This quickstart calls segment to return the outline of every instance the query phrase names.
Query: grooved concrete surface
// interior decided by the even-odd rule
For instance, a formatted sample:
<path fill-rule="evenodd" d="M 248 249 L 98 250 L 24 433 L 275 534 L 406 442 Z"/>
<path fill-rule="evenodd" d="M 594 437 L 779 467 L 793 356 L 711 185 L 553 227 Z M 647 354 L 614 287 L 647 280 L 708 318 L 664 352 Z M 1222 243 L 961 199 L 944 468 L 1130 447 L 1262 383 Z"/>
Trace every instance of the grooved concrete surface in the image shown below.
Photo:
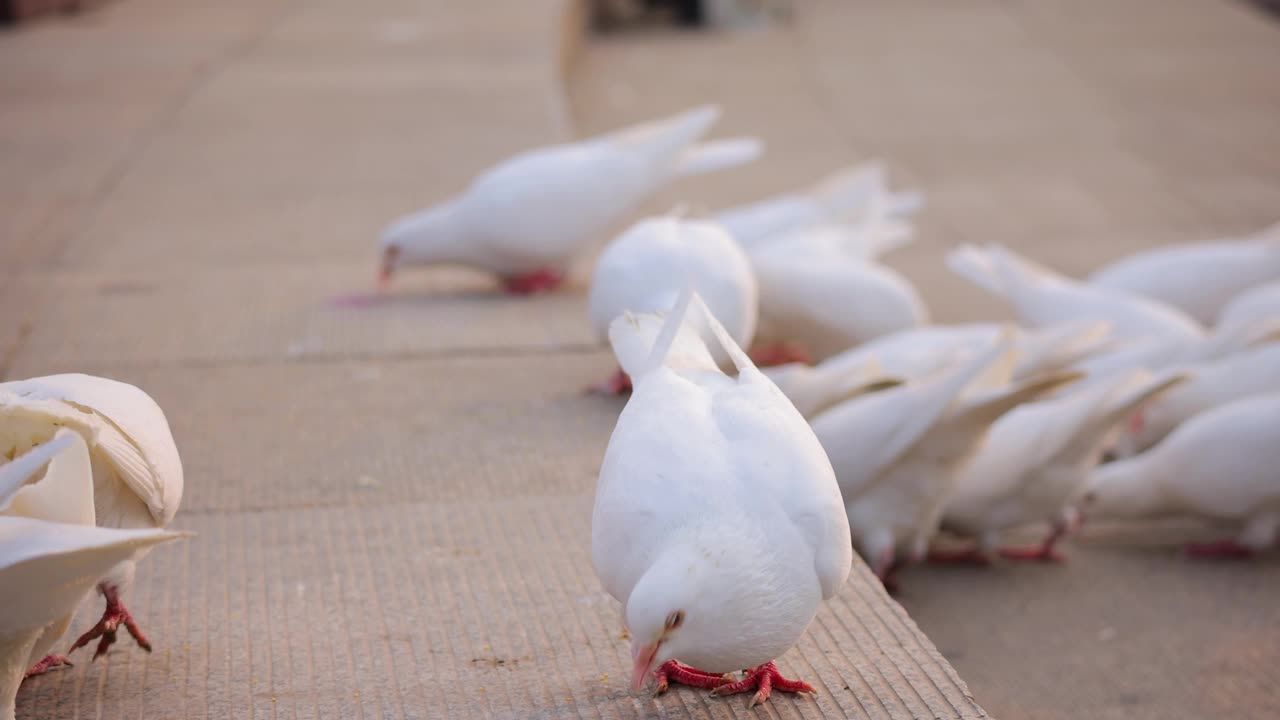
<path fill-rule="evenodd" d="M 461 270 L 406 274 L 387 301 L 356 309 L 334 299 L 371 290 L 376 235 L 388 218 L 456 190 L 472 173 L 519 149 L 570 136 L 558 68 L 565 4 L 560 0 L 372 0 L 356 3 L 337 0 L 120 0 L 97 11 L 0 34 L 0 375 L 7 378 L 74 370 L 114 376 L 146 387 L 166 410 L 183 454 L 188 488 L 176 524 L 199 537 L 148 556 L 128 603 L 157 648 L 148 656 L 124 639 L 105 659 L 31 680 L 18 697 L 21 718 L 510 718 L 769 717 L 982 718 L 986 716 L 940 654 L 862 567 L 780 666 L 819 688 L 818 698 L 777 697 L 763 710 L 682 688 L 657 701 L 626 691 L 629 660 L 617 608 L 591 574 L 588 556 L 591 491 L 619 402 L 582 396 L 580 389 L 613 367 L 588 330 L 581 287 L 529 301 L 498 296 L 491 280 Z M 101 608 L 95 598 L 72 631 L 78 633 Z"/>
<path fill-rule="evenodd" d="M 673 109 L 712 98 L 726 107 L 725 131 L 760 133 L 770 146 L 764 163 L 749 170 L 706 180 L 697 197 L 711 207 L 808 183 L 843 164 L 878 156 L 888 161 L 899 183 L 924 189 L 928 199 L 915 244 L 886 258 L 915 281 L 939 321 L 1009 318 L 1007 309 L 945 270 L 941 253 L 958 242 L 1002 242 L 1071 273 L 1082 273 L 1134 250 L 1171 241 L 1199 240 L 1262 228 L 1280 216 L 1280 25 L 1244 2 L 1229 0 L 956 0 L 944 3 L 793 0 L 794 16 L 767 29 L 700 35 L 649 30 L 611 36 L 589 44 L 571 82 L 578 126 L 597 131 L 648 108 Z M 1002 565 L 988 569 L 921 567 L 905 572 L 900 600 L 994 716 L 1027 720 L 1222 718 L 1262 720 L 1280 716 L 1279 564 L 1275 555 L 1250 563 L 1196 563 L 1178 555 L 1175 547 L 1190 537 L 1215 538 L 1212 529 L 1178 526 L 1091 528 L 1071 549 L 1067 567 Z M 650 205 L 660 211 L 683 199 L 671 192 Z"/>

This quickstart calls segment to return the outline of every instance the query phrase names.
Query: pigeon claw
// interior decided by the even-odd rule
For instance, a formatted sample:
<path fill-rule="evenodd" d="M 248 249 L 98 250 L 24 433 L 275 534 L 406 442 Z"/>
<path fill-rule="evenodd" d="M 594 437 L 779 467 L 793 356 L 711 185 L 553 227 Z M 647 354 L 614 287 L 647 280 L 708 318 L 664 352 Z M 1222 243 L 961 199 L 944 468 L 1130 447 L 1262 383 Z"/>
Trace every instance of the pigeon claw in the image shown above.
<path fill-rule="evenodd" d="M 674 660 L 669 660 L 653 672 L 656 682 L 654 696 L 661 695 L 668 691 L 670 682 L 705 689 L 714 689 L 731 682 L 724 676 L 706 672 L 681 664 Z"/>
<path fill-rule="evenodd" d="M 618 369 L 607 379 L 599 383 L 588 386 L 587 393 L 619 396 L 627 393 L 632 390 L 632 385 L 630 376 L 622 370 Z"/>
<path fill-rule="evenodd" d="M 1008 547 L 999 549 L 999 554 L 1004 558 L 1014 560 L 1064 563 L 1068 560 L 1064 554 L 1057 550 L 1050 544 L 1046 543 L 1038 546 L 1028 547 Z"/>
<path fill-rule="evenodd" d="M 750 352 L 750 357 L 757 366 L 766 367 L 795 363 L 812 364 L 812 356 L 806 349 L 793 343 L 780 342 L 753 347 Z"/>
<path fill-rule="evenodd" d="M 24 679 L 43 674 L 60 667 L 73 667 L 73 663 L 68 660 L 65 656 L 59 655 L 48 655 L 25 672 Z"/>
<path fill-rule="evenodd" d="M 555 289 L 564 281 L 564 274 L 556 270 L 550 269 L 539 269 L 527 274 L 502 277 L 503 288 L 510 294 L 523 295 L 530 295 Z"/>
<path fill-rule="evenodd" d="M 152 649 L 151 645 L 121 601 L 115 588 L 103 585 L 99 587 L 106 600 L 106 607 L 99 622 L 78 638 L 71 648 L 70 652 L 88 644 L 91 640 L 100 639 L 93 657 L 94 660 L 107 653 L 108 649 L 116 642 L 118 628 L 122 624 L 140 647 L 150 653 Z"/>
<path fill-rule="evenodd" d="M 985 566 L 990 564 L 990 558 L 975 547 L 958 550 L 930 550 L 926 556 L 927 562 L 941 564 L 952 564 Z"/>
<path fill-rule="evenodd" d="M 1250 548 L 1241 545 L 1232 539 L 1218 542 L 1202 543 L 1188 543 L 1185 547 L 1186 554 L 1192 557 L 1228 559 L 1249 559 L 1255 555 L 1255 551 Z"/>
<path fill-rule="evenodd" d="M 817 693 L 813 687 L 802 681 L 787 679 L 781 675 L 774 662 L 769 662 L 747 672 L 746 676 L 741 680 L 720 685 L 712 689 L 712 695 L 721 696 L 756 690 L 748 706 L 753 707 L 768 700 L 773 690 L 796 693 Z"/>
<path fill-rule="evenodd" d="M 1073 521 L 1056 522 L 1050 532 L 1039 546 L 1022 548 L 1002 548 L 999 552 L 1003 558 L 1015 560 L 1027 560 L 1045 562 L 1065 563 L 1067 558 L 1055 549 L 1056 545 L 1069 531 Z"/>

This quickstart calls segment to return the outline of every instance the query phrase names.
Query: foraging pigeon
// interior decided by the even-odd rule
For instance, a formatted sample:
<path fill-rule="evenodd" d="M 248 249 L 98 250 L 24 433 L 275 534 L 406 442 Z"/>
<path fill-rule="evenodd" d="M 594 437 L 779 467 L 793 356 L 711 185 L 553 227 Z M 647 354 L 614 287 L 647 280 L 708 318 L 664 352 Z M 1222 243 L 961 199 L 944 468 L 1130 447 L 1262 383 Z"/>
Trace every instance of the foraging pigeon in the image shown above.
<path fill-rule="evenodd" d="M 1119 373 L 1095 382 L 1068 387 L 1063 395 L 1022 405 L 1003 415 L 992 425 L 978 452 L 960 474 L 943 514 L 942 527 L 948 531 L 978 540 L 975 548 L 957 553 L 930 553 L 930 559 L 986 562 L 996 553 L 1011 559 L 1062 560 L 1054 546 L 1075 524 L 1076 514 L 1072 502 L 1103 454 L 1108 437 L 1132 410 L 1185 379 L 1182 374 L 1168 373 L 1158 376 L 1140 370 Z M 1046 520 L 1052 527 L 1042 544 L 1031 548 L 999 548 L 1003 531 Z"/>
<path fill-rule="evenodd" d="M 150 396 L 132 385 L 100 377 L 77 374 L 63 374 L 0 384 L 0 452 L 24 452 L 32 443 L 51 439 L 60 426 L 78 431 L 88 444 L 92 460 L 96 521 L 99 526 L 121 528 L 163 528 L 177 513 L 183 490 L 183 468 L 164 413 Z M 136 566 L 132 554 L 103 578 L 99 586 L 107 605 L 99 622 L 74 643 L 72 650 L 101 637 L 94 656 L 103 655 L 115 641 L 118 626 L 123 624 L 139 645 L 150 652 L 150 645 L 122 601 L 133 579 Z"/>
<path fill-rule="evenodd" d="M 752 705 L 767 700 L 771 690 L 813 691 L 808 684 L 783 678 L 772 662 L 799 639 L 824 599 L 832 597 L 846 581 L 852 558 L 849 530 L 831 465 L 809 426 L 779 391 L 754 366 L 696 296 L 686 290 L 666 318 L 626 314 L 614 321 L 609 335 L 623 368 L 633 378 L 634 390 L 613 431 L 600 473 L 592 522 L 592 560 L 597 574 L 606 590 L 623 604 L 634 660 L 632 687 L 637 690 L 654 673 L 661 693 L 672 681 L 711 689 L 716 695 L 756 690 Z M 701 337 L 707 332 L 732 360 L 737 375 L 722 373 Z M 744 679 L 732 683 L 721 674 L 751 668 Z"/>
<path fill-rule="evenodd" d="M 1280 523 L 1280 476 L 1275 469 L 1280 466 L 1280 394 L 1269 394 L 1224 405 L 1192 417 L 1152 449 L 1135 456 L 1101 465 L 1092 473 L 1081 506 L 1091 518 L 1136 518 L 1174 515 L 1202 517 L 1239 529 L 1233 538 L 1220 542 L 1187 545 L 1190 555 L 1245 557 L 1275 544 Z"/>
<path fill-rule="evenodd" d="M 498 274 L 509 292 L 529 294 L 558 286 L 575 257 L 599 235 L 667 183 L 677 178 L 729 168 L 754 160 L 763 150 L 757 139 L 736 139 L 697 144 L 720 116 L 719 108 L 708 105 L 671 117 L 573 143 L 526 151 L 481 174 L 462 194 L 443 203 L 396 220 L 381 236 L 382 260 L 381 275 L 384 286 L 397 268 L 407 265 L 450 263 L 465 265 Z"/>
<path fill-rule="evenodd" d="M 739 346 L 749 346 L 755 332 L 758 308 L 758 293 L 756 280 L 747 256 L 733 238 L 715 223 L 664 217 L 644 220 L 633 226 L 608 245 L 600 255 L 593 275 L 588 305 L 591 323 L 600 337 L 607 338 L 611 322 L 625 312 L 640 313 L 666 312 L 672 308 L 682 289 L 690 286 L 696 291 Z M 620 370 L 596 389 L 616 394 L 629 389 L 629 378 Z"/>
<path fill-rule="evenodd" d="M 61 430 L 51 439 L 0 466 L 0 606 L 5 609 L 0 615 L 0 720 L 15 720 L 15 695 L 24 677 L 42 672 L 66 661 L 53 655 L 34 665 L 66 631 L 80 602 L 102 575 L 150 546 L 182 536 L 157 530 L 116 530 L 93 527 L 92 486 L 89 454 L 83 440 L 73 431 Z M 38 520 L 21 513 L 46 511 L 60 518 L 91 521 L 89 525 Z"/>
<path fill-rule="evenodd" d="M 1179 309 L 1205 325 L 1214 323 L 1222 309 L 1235 297 L 1251 287 L 1280 280 L 1280 222 L 1245 238 L 1164 246 L 1127 256 L 1094 272 L 1087 281 L 1094 286 L 1146 297 Z"/>

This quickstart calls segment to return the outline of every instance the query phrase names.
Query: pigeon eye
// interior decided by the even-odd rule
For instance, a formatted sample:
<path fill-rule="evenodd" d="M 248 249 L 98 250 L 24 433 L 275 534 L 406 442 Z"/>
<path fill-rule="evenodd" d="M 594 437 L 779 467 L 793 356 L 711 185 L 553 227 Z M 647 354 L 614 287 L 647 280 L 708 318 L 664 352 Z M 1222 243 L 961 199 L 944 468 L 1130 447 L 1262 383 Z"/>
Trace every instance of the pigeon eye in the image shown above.
<path fill-rule="evenodd" d="M 683 611 L 674 611 L 666 619 L 665 624 L 666 630 L 673 630 L 678 628 L 684 623 L 684 615 Z"/>

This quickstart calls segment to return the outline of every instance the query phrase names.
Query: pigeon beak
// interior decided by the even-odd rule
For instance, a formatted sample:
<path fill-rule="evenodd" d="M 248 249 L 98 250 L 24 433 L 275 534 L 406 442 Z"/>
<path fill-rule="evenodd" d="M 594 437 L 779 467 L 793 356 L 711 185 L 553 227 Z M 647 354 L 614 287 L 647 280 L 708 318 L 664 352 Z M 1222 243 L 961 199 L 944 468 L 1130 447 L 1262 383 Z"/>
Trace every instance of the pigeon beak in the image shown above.
<path fill-rule="evenodd" d="M 649 645 L 633 646 L 633 653 L 634 664 L 631 685 L 632 691 L 638 691 L 643 688 L 659 648 L 660 642 Z"/>
<path fill-rule="evenodd" d="M 386 291 L 389 287 L 392 276 L 394 273 L 401 251 L 398 245 L 389 245 L 384 248 L 378 281 L 378 287 L 380 291 Z"/>

